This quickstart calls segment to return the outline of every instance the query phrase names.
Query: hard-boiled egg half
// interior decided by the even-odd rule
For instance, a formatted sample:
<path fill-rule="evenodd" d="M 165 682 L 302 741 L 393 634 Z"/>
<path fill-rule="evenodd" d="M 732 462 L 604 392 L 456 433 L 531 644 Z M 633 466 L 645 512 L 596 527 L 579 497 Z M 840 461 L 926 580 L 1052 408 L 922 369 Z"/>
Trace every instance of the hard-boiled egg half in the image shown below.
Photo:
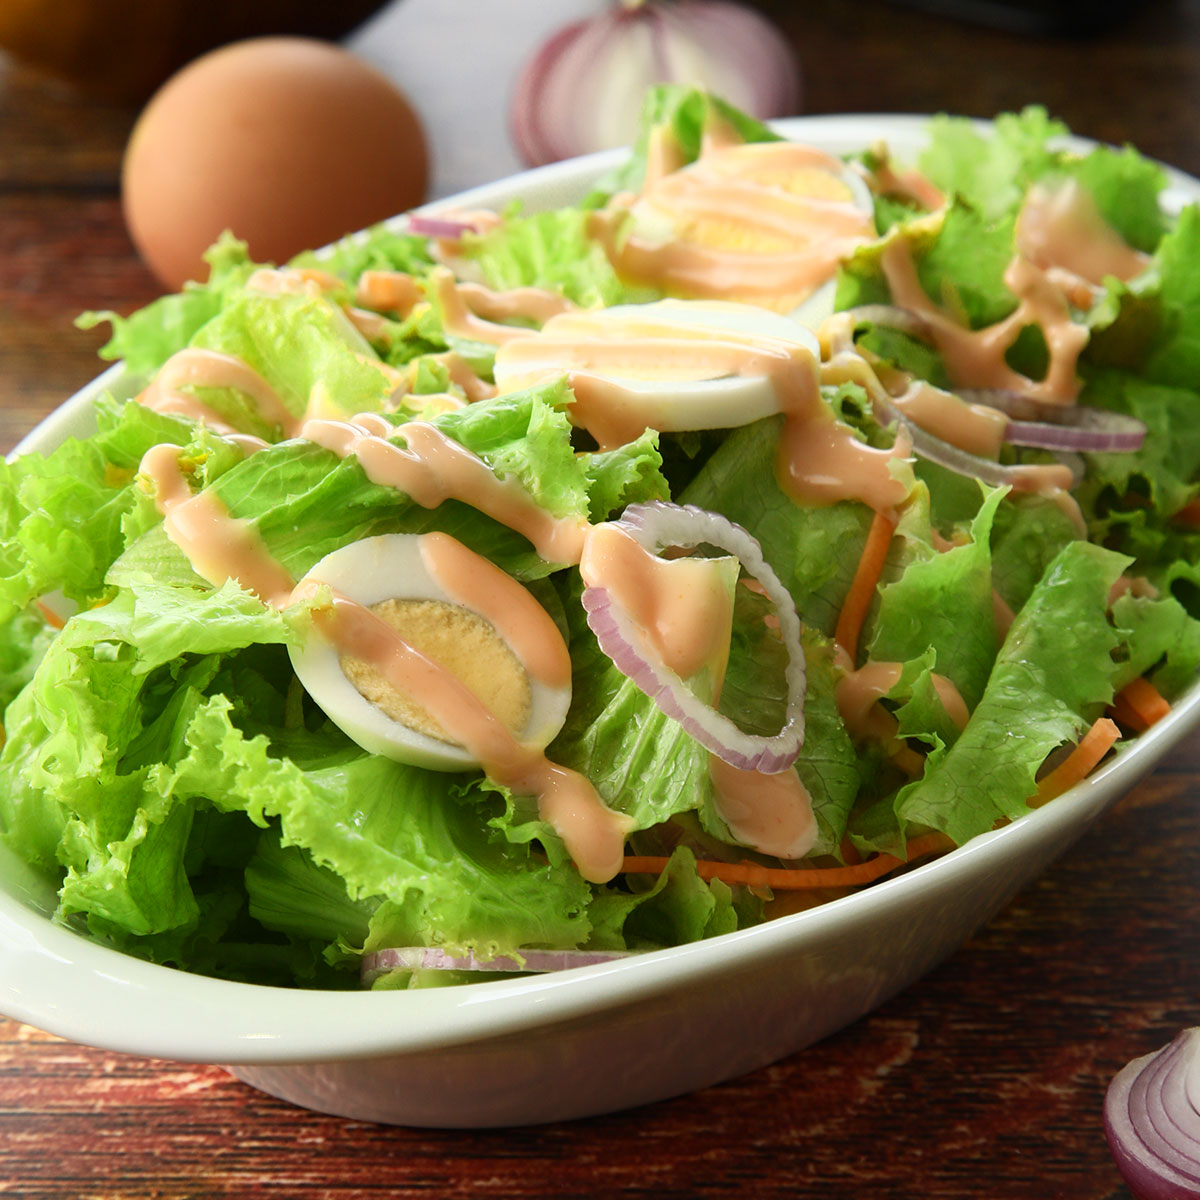
<path fill-rule="evenodd" d="M 526 589 L 494 565 L 442 534 L 391 534 L 356 541 L 322 558 L 302 578 L 296 594 L 318 594 L 322 585 L 372 611 L 409 645 L 463 683 L 517 741 L 542 748 L 563 725 L 571 697 L 569 656 L 553 621 Z M 461 731 L 445 727 L 424 707 L 417 692 L 395 688 L 375 663 L 343 653 L 315 627 L 303 642 L 289 650 L 296 675 L 311 697 L 343 732 L 367 751 L 435 770 L 463 772 L 483 765 L 459 739 Z M 470 587 L 460 586 L 467 575 L 474 576 Z"/>
<path fill-rule="evenodd" d="M 646 428 L 669 432 L 737 427 L 781 411 L 778 374 L 786 358 L 799 355 L 820 361 L 819 343 L 813 332 L 792 317 L 752 305 L 720 301 L 666 300 L 565 314 L 552 317 L 541 330 L 500 346 L 495 358 L 494 378 L 502 394 L 566 373 L 577 396 L 571 419 L 590 430 L 603 446 L 635 439 Z"/>
<path fill-rule="evenodd" d="M 626 210 L 619 204 L 595 225 L 618 272 L 630 281 L 653 286 L 679 297 L 738 300 L 789 313 L 814 328 L 832 311 L 835 274 L 839 260 L 875 236 L 873 196 L 862 176 L 832 155 L 791 141 L 726 145 L 706 150 L 696 162 L 651 179 Z M 623 225 L 613 219 L 628 214 Z"/>

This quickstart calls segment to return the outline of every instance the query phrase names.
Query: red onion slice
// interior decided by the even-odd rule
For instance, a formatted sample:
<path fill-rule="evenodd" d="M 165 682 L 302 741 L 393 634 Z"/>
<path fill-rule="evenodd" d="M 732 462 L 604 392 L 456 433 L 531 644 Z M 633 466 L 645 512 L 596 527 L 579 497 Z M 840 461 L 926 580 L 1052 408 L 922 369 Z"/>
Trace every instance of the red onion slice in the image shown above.
<path fill-rule="evenodd" d="M 856 326 L 860 324 L 875 324 L 896 330 L 926 342 L 932 342 L 932 331 L 928 321 L 914 311 L 894 305 L 880 303 L 862 305 L 845 310 L 841 315 L 851 318 Z"/>
<path fill-rule="evenodd" d="M 1132 1061 L 1115 1076 L 1107 1090 L 1104 1109 L 1105 1131 L 1116 1164 L 1138 1200 L 1200 1200 L 1200 1027 L 1182 1031 L 1167 1047 Z"/>
<path fill-rule="evenodd" d="M 439 238 L 457 239 L 465 234 L 478 232 L 478 227 L 472 222 L 459 221 L 413 213 L 407 217 L 407 228 L 410 233 L 420 236 Z"/>
<path fill-rule="evenodd" d="M 963 476 L 976 478 L 992 486 L 1008 486 L 1018 491 L 1027 489 L 1029 471 L 1026 467 L 1001 464 L 965 451 L 931 434 L 911 421 L 897 408 L 879 395 L 872 395 L 872 402 L 877 418 L 885 425 L 895 424 L 908 433 L 914 454 Z M 1074 486 L 1082 476 L 1082 464 L 1072 458 L 1065 458 L 1060 464 L 1072 474 L 1070 486 Z"/>
<path fill-rule="evenodd" d="M 1058 451 L 1085 452 L 1132 452 L 1141 448 L 1147 435 L 1144 423 L 1131 416 L 1088 406 L 1045 402 L 1010 389 L 984 388 L 980 389 L 956 389 L 955 394 L 967 402 L 997 409 L 1012 418 L 1006 428 L 1004 440 L 1014 445 Z M 928 322 L 918 314 L 896 305 L 872 304 L 844 310 L 855 323 L 871 323 L 885 326 L 927 342 L 933 337 Z"/>
<path fill-rule="evenodd" d="M 695 507 L 653 501 L 628 507 L 618 524 L 652 555 L 667 547 L 694 547 L 708 543 L 736 556 L 775 606 L 780 634 L 788 653 L 785 723 L 778 733 L 768 736 L 749 734 L 689 690 L 683 680 L 650 649 L 642 632 L 602 586 L 585 587 L 582 598 L 588 623 L 605 654 L 664 712 L 707 749 L 736 768 L 768 774 L 783 772 L 795 762 L 803 742 L 806 674 L 800 623 L 793 599 L 764 558 L 758 542 L 747 531 L 718 514 Z"/>
<path fill-rule="evenodd" d="M 524 950 L 517 956 L 499 956 L 483 959 L 471 952 L 455 954 L 439 948 L 417 946 L 384 949 L 364 956 L 361 965 L 361 976 L 365 984 L 392 970 L 451 970 L 484 973 L 548 973 L 614 962 L 635 955 L 634 951 L 555 950 Z"/>
<path fill-rule="evenodd" d="M 624 0 L 556 30 L 520 69 L 509 106 L 510 132 L 517 151 L 530 167 L 607 147 L 629 144 L 636 137 L 641 100 L 650 84 L 676 82 L 702 87 L 761 120 L 797 112 L 800 98 L 800 72 L 789 44 L 770 20 L 749 5 L 723 0 Z"/>
<path fill-rule="evenodd" d="M 1005 440 L 1011 444 L 1057 451 L 1069 451 L 1085 453 L 1118 452 L 1128 453 L 1139 450 L 1145 441 L 1146 429 L 1144 424 L 1132 417 L 1088 407 L 1072 406 L 1062 414 L 1071 419 L 1053 422 L 1009 420 L 1005 432 Z"/>

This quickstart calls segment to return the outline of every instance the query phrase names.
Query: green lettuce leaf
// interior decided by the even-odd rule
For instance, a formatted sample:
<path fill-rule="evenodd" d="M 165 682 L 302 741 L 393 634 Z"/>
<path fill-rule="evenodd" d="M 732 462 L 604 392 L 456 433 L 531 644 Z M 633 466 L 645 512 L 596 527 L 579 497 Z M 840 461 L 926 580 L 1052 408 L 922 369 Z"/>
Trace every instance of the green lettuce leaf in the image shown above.
<path fill-rule="evenodd" d="M 646 158 L 652 132 L 657 127 L 666 127 L 678 146 L 685 162 L 694 161 L 699 155 L 705 128 L 712 114 L 726 122 L 747 142 L 779 140 L 779 136 L 759 121 L 734 107 L 718 97 L 694 87 L 681 84 L 661 84 L 650 88 L 642 110 L 639 135 L 629 159 L 619 167 L 598 180 L 585 202 L 584 207 L 597 206 L 617 192 L 640 190 L 645 174 Z"/>
<path fill-rule="evenodd" d="M 556 290 L 581 307 L 644 302 L 658 297 L 651 289 L 630 287 L 620 281 L 600 244 L 588 235 L 586 213 L 576 209 L 560 209 L 524 216 L 510 213 L 499 226 L 483 235 L 464 237 L 464 255 L 482 271 L 485 281 L 494 288 L 504 289 L 528 286 Z"/>
<path fill-rule="evenodd" d="M 971 527 L 970 541 L 928 558 L 911 561 L 898 579 L 882 587 L 879 610 L 870 644 L 870 658 L 879 661 L 905 661 L 918 657 L 928 648 L 935 650 L 938 671 L 952 681 L 970 710 L 978 703 L 989 675 L 996 650 L 990 539 L 993 517 L 1006 492 L 1001 489 L 989 489 Z"/>
<path fill-rule="evenodd" d="M 237 291 L 257 266 L 248 257 L 246 245 L 226 233 L 204 256 L 209 266 L 209 278 L 205 283 L 188 282 L 182 292 L 162 297 L 127 317 L 109 311 L 83 313 L 76 323 L 86 330 L 102 322 L 110 322 L 113 336 L 100 351 L 101 357 L 109 360 L 122 359 L 130 370 L 140 375 L 150 375 L 173 354 L 187 345 L 198 330 L 219 313 L 229 297 Z"/>
<path fill-rule="evenodd" d="M 904 828 L 920 827 L 941 830 L 959 844 L 992 828 L 997 819 L 1014 819 L 1028 811 L 1027 800 L 1035 794 L 1037 773 L 1049 753 L 1064 743 L 1077 741 L 1101 708 L 1111 701 L 1116 667 L 1111 654 L 1120 641 L 1107 616 L 1109 590 L 1129 560 L 1089 543 L 1073 542 L 1060 552 L 1011 625 L 981 699 L 964 730 L 950 748 L 930 754 L 924 776 L 903 788 L 895 799 L 895 810 Z"/>

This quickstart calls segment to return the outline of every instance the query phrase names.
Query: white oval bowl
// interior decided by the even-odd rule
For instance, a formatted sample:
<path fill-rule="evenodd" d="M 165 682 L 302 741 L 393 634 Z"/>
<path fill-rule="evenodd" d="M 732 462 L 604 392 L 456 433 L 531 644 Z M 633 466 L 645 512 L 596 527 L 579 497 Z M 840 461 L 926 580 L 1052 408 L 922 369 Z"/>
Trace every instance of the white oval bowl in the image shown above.
<path fill-rule="evenodd" d="M 739 1075 L 793 1053 L 856 1020 L 943 960 L 1071 844 L 1200 720 L 1200 684 L 1131 748 L 1056 801 L 939 859 L 832 903 L 712 940 L 559 974 L 410 992 L 338 993 L 247 985 L 194 976 L 114 952 L 52 922 L 54 888 L 0 845 L 0 1013 L 72 1040 L 124 1052 L 189 1062 L 220 1063 L 252 1086 L 302 1106 L 359 1120 L 436 1127 L 519 1125 L 594 1115 L 678 1095 Z M 620 161 L 623 152 L 606 152 L 531 171 L 429 206 L 430 214 L 451 207 L 500 207 L 520 197 L 530 210 L 570 203 L 602 172 Z M 923 145 L 926 117 L 854 116 L 793 118 L 777 124 L 782 134 L 842 154 L 884 137 L 903 161 Z M 54 412 L 21 442 L 17 451 L 42 450 L 89 429 L 91 403 L 104 389 L 131 395 L 137 384 L 117 364 Z M 1169 168 L 1168 208 L 1200 197 L 1200 182 Z"/>

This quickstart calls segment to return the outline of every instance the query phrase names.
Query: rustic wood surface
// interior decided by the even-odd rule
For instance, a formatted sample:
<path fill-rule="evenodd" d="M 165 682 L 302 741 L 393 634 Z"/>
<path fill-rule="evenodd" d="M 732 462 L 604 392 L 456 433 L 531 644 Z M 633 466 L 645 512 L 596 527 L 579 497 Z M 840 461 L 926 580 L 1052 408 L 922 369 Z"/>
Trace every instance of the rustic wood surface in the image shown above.
<path fill-rule="evenodd" d="M 1109 1198 L 1127 1196 L 1103 1142 L 1100 1107 L 1107 1082 L 1119 1066 L 1200 1020 L 1200 740 L 1175 752 L 1051 869 L 942 967 L 869 1017 L 812 1049 L 740 1080 L 634 1112 L 539 1129 L 474 1133 L 393 1129 L 313 1115 L 256 1093 L 220 1070 L 133 1058 L 71 1044 L 0 1018 L 0 1193 L 29 1198 L 244 1197 L 262 1194 L 342 1200 L 373 1195 L 598 1197 L 617 1196 Z M 870 0 L 852 5 L 796 5 L 778 0 L 764 5 L 794 41 L 804 64 L 807 112 L 953 110 L 977 116 L 1040 101 L 1085 135 L 1127 142 L 1200 175 L 1200 2 L 1128 4 L 1129 16 L 1085 39 L 1013 34 Z M 158 293 L 123 232 L 118 193 L 119 161 L 135 111 L 95 103 L 0 56 L 0 443 L 6 449 L 43 414 L 95 374 L 100 333 L 75 331 L 72 317 L 85 308 L 130 310 Z"/>

